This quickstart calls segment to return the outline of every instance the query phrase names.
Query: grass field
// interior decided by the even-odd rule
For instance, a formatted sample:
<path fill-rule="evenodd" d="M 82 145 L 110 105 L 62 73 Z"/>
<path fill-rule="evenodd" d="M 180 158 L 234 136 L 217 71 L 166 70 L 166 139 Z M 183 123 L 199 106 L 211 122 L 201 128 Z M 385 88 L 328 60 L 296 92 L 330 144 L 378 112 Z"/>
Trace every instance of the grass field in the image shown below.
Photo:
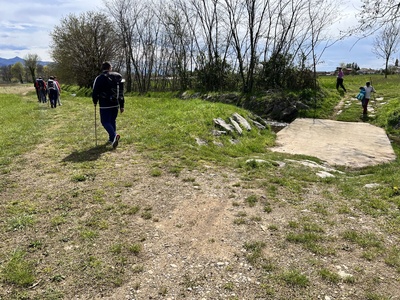
<path fill-rule="evenodd" d="M 117 118 L 121 142 L 115 151 L 106 146 L 107 136 L 100 124 L 90 98 L 72 96 L 66 92 L 62 95 L 62 106 L 52 109 L 38 102 L 32 89 L 25 93 L 8 87 L 0 92 L 1 122 L 0 149 L 0 299 L 266 299 L 400 299 L 400 183 L 399 160 L 383 165 L 356 170 L 339 168 L 334 177 L 319 178 L 314 170 L 300 163 L 306 159 L 321 163 L 317 158 L 279 154 L 267 149 L 274 144 L 275 134 L 270 130 L 252 130 L 241 135 L 212 136 L 214 117 L 226 119 L 236 112 L 249 119 L 250 113 L 234 106 L 197 100 L 183 100 L 160 96 L 126 97 L 126 112 Z M 395 124 L 400 98 L 398 93 L 399 77 L 371 77 L 378 95 L 385 99 L 367 120 L 360 119 L 361 109 L 357 102 L 349 102 L 340 115 L 334 115 L 336 103 L 355 96 L 369 76 L 345 76 L 346 95 L 335 90 L 335 77 L 320 78 L 327 97 L 315 111 L 316 116 L 356 122 L 366 121 L 384 128 L 395 137 L 399 132 L 389 124 Z M 207 145 L 197 145 L 196 138 L 205 141 Z M 399 155 L 398 145 L 393 143 L 394 151 Z"/>

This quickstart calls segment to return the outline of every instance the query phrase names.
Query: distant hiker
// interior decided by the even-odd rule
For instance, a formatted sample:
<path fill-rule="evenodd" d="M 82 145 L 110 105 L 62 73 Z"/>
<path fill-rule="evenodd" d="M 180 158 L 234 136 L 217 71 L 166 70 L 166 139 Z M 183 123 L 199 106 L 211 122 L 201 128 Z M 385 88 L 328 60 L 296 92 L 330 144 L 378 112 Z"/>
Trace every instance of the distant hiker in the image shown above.
<path fill-rule="evenodd" d="M 115 150 L 118 145 L 121 136 L 117 133 L 116 124 L 116 119 L 118 115 L 118 111 L 123 114 L 124 108 L 123 80 L 121 74 L 115 72 L 111 72 L 112 68 L 111 64 L 105 61 L 102 65 L 102 73 L 98 76 L 96 78 L 93 85 L 92 99 L 95 106 L 95 112 L 97 103 L 99 103 L 101 124 L 107 132 L 109 136 L 108 143 L 110 143 Z"/>
<path fill-rule="evenodd" d="M 46 88 L 46 84 L 42 77 L 40 77 L 36 79 L 35 83 L 35 87 L 38 98 L 38 101 L 44 103 L 47 101 L 46 98 L 46 93 L 47 89 Z"/>
<path fill-rule="evenodd" d="M 338 72 L 336 84 L 336 89 L 338 90 L 340 86 L 344 91 L 345 93 L 346 91 L 346 90 L 343 84 L 344 78 L 344 74 L 341 67 L 339 67 L 338 70 Z"/>
<path fill-rule="evenodd" d="M 41 101 L 39 90 L 37 83 L 39 79 L 40 78 L 37 78 L 34 83 L 33 85 L 36 91 L 37 96 L 38 100 L 38 102 L 42 102 Z"/>
<path fill-rule="evenodd" d="M 56 77 L 57 76 L 54 76 L 54 80 L 56 84 L 58 89 L 58 93 L 57 102 L 60 107 L 62 105 L 60 101 L 61 88 L 59 83 Z"/>
<path fill-rule="evenodd" d="M 47 82 L 47 87 L 49 99 L 51 106 L 51 108 L 56 108 L 57 104 L 57 100 L 59 92 L 57 85 L 54 79 L 54 76 L 50 76 Z"/>
<path fill-rule="evenodd" d="M 377 91 L 374 89 L 370 82 L 366 82 L 366 86 L 364 86 L 365 91 L 365 95 L 363 101 L 362 99 L 363 115 L 367 115 L 367 109 L 370 98 L 372 93 Z"/>

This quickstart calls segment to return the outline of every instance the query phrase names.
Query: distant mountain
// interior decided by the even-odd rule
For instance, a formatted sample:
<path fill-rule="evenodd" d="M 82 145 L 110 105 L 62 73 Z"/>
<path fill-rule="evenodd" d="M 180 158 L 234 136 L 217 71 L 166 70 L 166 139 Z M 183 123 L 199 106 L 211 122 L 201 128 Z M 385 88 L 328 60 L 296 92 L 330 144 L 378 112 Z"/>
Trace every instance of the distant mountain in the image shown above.
<path fill-rule="evenodd" d="M 0 66 L 3 66 L 12 65 L 18 62 L 24 64 L 24 59 L 21 58 L 17 56 L 16 57 L 8 59 L 2 58 L 0 56 Z M 49 64 L 52 62 L 40 61 L 37 63 L 44 66 Z"/>

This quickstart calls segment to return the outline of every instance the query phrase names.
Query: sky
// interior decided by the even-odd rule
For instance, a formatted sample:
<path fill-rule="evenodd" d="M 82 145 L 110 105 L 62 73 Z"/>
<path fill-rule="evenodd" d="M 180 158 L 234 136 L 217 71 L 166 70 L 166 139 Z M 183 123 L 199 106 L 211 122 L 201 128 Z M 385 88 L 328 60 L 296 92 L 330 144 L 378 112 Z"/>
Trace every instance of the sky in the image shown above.
<path fill-rule="evenodd" d="M 104 8 L 103 0 L 39 0 L 35 1 L 27 0 L 16 0 L 10 1 L 0 0 L 0 5 L 2 13 L 0 15 L 0 57 L 5 58 L 13 58 L 17 56 L 23 58 L 28 54 L 36 54 L 44 61 L 51 61 L 50 49 L 51 41 L 50 33 L 54 27 L 60 25 L 61 19 L 71 14 L 79 15 L 80 13 Z M 336 43 L 325 50 L 317 67 L 317 71 L 333 71 L 340 65 L 344 63 L 356 63 L 361 68 L 372 68 L 379 69 L 384 67 L 384 60 L 372 53 L 374 37 L 365 38 L 358 41 L 358 38 L 352 37 Z M 346 0 L 342 5 L 338 5 L 338 14 L 340 14 L 340 21 L 335 23 L 330 30 L 329 34 L 335 34 L 341 29 L 346 29 L 358 25 L 355 16 L 361 5 L 359 0 Z"/>

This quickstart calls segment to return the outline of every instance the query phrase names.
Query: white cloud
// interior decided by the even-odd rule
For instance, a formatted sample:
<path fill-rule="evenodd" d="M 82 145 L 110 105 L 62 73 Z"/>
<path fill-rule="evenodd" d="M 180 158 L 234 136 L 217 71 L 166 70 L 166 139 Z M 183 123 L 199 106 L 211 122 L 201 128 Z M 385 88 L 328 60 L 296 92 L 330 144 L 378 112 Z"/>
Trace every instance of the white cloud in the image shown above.
<path fill-rule="evenodd" d="M 0 30 L 0 57 L 5 58 L 12 58 L 16 56 L 23 57 L 28 54 L 37 54 L 42 60 L 51 61 L 50 52 L 51 39 L 50 34 L 54 27 L 59 25 L 61 19 L 70 14 L 77 14 L 93 10 L 97 10 L 103 6 L 103 0 L 88 0 L 84 1 L 78 0 L 60 1 L 62 0 L 41 0 L 37 1 L 17 0 L 1 3 Z"/>

